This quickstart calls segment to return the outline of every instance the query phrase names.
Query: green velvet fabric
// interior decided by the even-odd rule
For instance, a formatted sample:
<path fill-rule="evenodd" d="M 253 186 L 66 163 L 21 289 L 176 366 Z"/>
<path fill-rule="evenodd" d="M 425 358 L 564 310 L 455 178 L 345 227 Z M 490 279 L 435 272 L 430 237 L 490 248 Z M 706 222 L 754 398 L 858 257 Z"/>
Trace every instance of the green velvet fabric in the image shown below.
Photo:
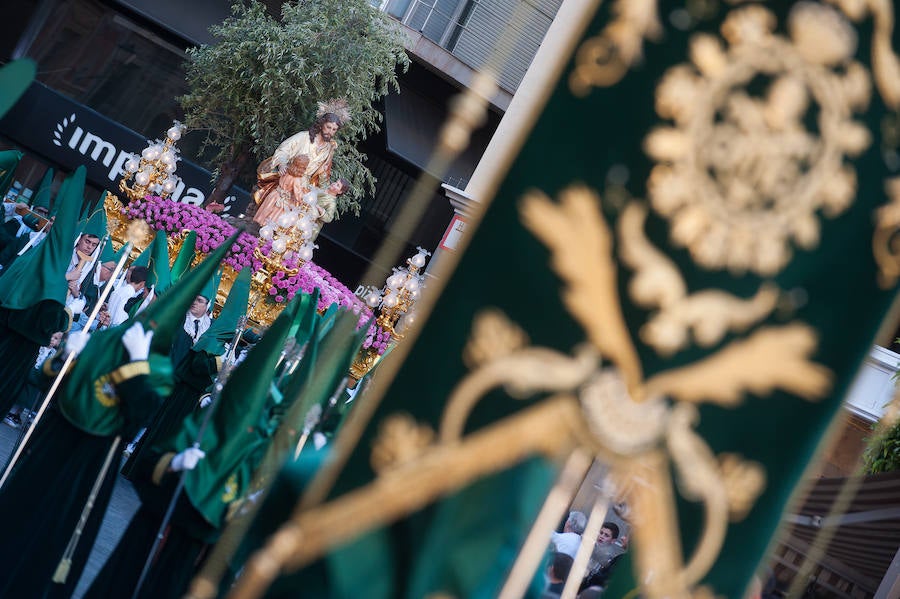
<path fill-rule="evenodd" d="M 0 153 L 0 196 L 5 196 L 12 184 L 15 178 L 15 171 L 23 155 L 19 150 L 5 150 Z"/>
<path fill-rule="evenodd" d="M 189 231 L 185 236 L 180 250 L 171 267 L 171 277 L 173 282 L 178 280 L 190 267 L 190 265 L 195 255 L 196 241 L 197 235 L 195 231 Z"/>
<path fill-rule="evenodd" d="M 52 185 L 54 177 L 54 169 L 49 167 L 46 171 L 33 195 L 30 197 L 30 204 L 32 208 L 36 208 L 41 207 L 50 210 L 50 202 L 52 195 Z"/>
<path fill-rule="evenodd" d="M 24 309 L 43 300 L 51 300 L 65 305 L 67 290 L 65 275 L 72 258 L 72 249 L 75 238 L 86 173 L 85 167 L 81 166 L 61 185 L 57 198 L 58 212 L 56 221 L 44 241 L 14 261 L 0 279 L 0 305 L 9 309 Z"/>
<path fill-rule="evenodd" d="M 6 114 L 25 92 L 36 77 L 36 63 L 30 59 L 24 58 L 12 61 L 0 68 L 0 117 Z"/>
<path fill-rule="evenodd" d="M 712 12 L 683 32 L 670 23 L 670 12 L 683 7 L 664 2 L 660 10 L 664 34 L 658 41 L 643 41 L 643 58 L 613 87 L 591 89 L 584 99 L 572 94 L 567 84 L 574 65 L 570 61 L 523 148 L 511 168 L 430 317 L 332 489 L 331 499 L 370 483 L 376 477 L 369 462 L 374 439 L 384 419 L 400 412 L 411 414 L 418 422 L 437 428 L 449 393 L 468 372 L 461 357 L 477 312 L 495 306 L 526 331 L 533 345 L 551 347 L 568 354 L 587 337 L 561 301 L 562 282 L 550 267 L 550 253 L 522 224 L 519 209 L 521 196 L 537 188 L 552 198 L 571 185 L 583 182 L 605 198 L 601 208 L 612 228 L 621 210 L 619 201 L 648 197 L 648 177 L 654 164 L 645 152 L 644 139 L 655 127 L 672 124 L 656 114 L 655 89 L 668 69 L 689 61 L 688 40 L 698 32 L 717 33 L 728 11 L 738 9 L 727 3 L 713 3 Z M 695 428 L 715 453 L 732 452 L 763 464 L 768 484 L 744 520 L 730 525 L 721 554 L 704 580 L 719 595 L 739 598 L 778 526 L 786 502 L 840 405 L 845 393 L 896 293 L 879 287 L 872 251 L 873 212 L 887 201 L 883 182 L 891 173 L 883 158 L 881 119 L 891 115 L 875 89 L 869 107 L 853 116 L 871 130 L 872 142 L 858 157 L 844 159 L 857 173 L 856 201 L 836 218 L 817 213 L 821 243 L 810 249 L 793 248 L 792 262 L 769 280 L 799 301 L 789 317 L 777 311 L 753 327 L 799 321 L 814 328 L 819 339 L 811 360 L 832 370 L 835 379 L 827 397 L 813 403 L 779 390 L 761 397 L 750 393 L 732 409 L 701 403 L 699 421 Z M 384 572 L 391 585 L 386 596 L 400 596 L 411 580 L 416 597 L 440 590 L 465 597 L 501 587 L 506 568 L 482 568 L 478 560 L 497 560 L 509 567 L 514 552 L 504 553 L 496 529 L 510 524 L 500 516 L 463 540 L 441 519 L 449 513 L 468 523 L 495 509 L 490 500 L 475 495 L 461 507 L 461 497 L 448 498 L 390 528 L 408 526 L 411 532 L 402 546 L 360 544 L 353 558 L 362 560 L 379 551 L 391 552 L 395 572 L 402 572 L 403 581 Z M 669 222 L 651 210 L 646 227 L 648 238 L 675 262 L 691 292 L 721 287 L 742 298 L 752 295 L 764 279 L 755 275 L 699 268 L 685 250 L 671 244 Z M 663 357 L 641 342 L 639 332 L 651 312 L 631 303 L 626 286 L 633 272 L 620 262 L 617 282 L 625 319 L 646 376 L 697 361 L 743 336 L 732 333 L 710 349 L 693 346 L 673 357 Z M 467 421 L 467 432 L 478 430 L 544 399 L 539 395 L 522 401 L 495 390 L 482 398 Z M 678 506 L 685 555 L 690 555 L 699 535 L 703 510 L 682 500 Z M 861 23 L 855 59 L 870 67 L 871 21 Z M 637 585 L 626 567 L 619 567 L 613 577 L 611 597 L 622 596 Z M 523 512 L 518 529 L 504 542 L 522 543 L 538 504 L 536 500 Z M 596 36 L 609 22 L 612 3 L 604 4 L 586 30 L 585 37 Z M 786 20 L 793 3 L 765 3 L 778 17 L 778 35 L 787 35 Z M 549 477 L 528 491 L 541 498 L 550 486 Z M 815 102 L 804 125 L 817 131 Z M 456 546 L 469 547 L 464 560 L 455 553 Z M 760 88 L 747 92 L 757 98 L 769 82 L 763 81 Z M 348 543 L 340 551 L 350 552 L 356 545 Z M 502 481 L 505 473 L 490 478 Z"/>

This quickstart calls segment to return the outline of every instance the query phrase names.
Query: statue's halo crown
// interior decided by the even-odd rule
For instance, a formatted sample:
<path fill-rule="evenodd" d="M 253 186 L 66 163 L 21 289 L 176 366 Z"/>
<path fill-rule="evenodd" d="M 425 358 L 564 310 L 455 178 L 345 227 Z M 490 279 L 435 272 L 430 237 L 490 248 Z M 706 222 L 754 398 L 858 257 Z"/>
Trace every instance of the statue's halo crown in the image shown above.
<path fill-rule="evenodd" d="M 317 119 L 327 114 L 333 114 L 337 116 L 340 121 L 341 126 L 345 125 L 350 121 L 352 116 L 349 107 L 348 103 L 343 97 L 322 102 L 318 102 Z"/>

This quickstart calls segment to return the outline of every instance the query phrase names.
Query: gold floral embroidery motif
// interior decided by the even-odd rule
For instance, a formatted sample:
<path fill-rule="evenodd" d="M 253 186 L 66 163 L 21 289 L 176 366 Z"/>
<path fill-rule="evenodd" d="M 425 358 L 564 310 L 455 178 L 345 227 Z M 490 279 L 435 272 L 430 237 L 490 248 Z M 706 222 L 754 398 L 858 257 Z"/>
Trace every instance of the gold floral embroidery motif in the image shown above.
<path fill-rule="evenodd" d="M 371 459 L 373 469 L 381 475 L 395 468 L 418 458 L 430 444 L 434 436 L 433 432 L 430 427 L 418 424 L 409 414 L 396 414 L 384 421 L 381 425 L 378 437 L 373 448 Z"/>
<path fill-rule="evenodd" d="M 551 250 L 553 268 L 564 281 L 563 298 L 572 315 L 582 326 L 602 357 L 609 357 L 616 366 L 600 370 L 577 388 L 579 400 L 598 453 L 611 460 L 615 472 L 624 478 L 639 463 L 645 479 L 655 481 L 650 489 L 633 484 L 632 498 L 647 518 L 637 529 L 678 531 L 671 492 L 666 489 L 668 460 L 644 459 L 665 449 L 678 476 L 678 487 L 685 499 L 702 502 L 706 512 L 704 533 L 691 558 L 683 563 L 678 548 L 654 547 L 651 559 L 637 561 L 647 584 L 650 597 L 683 596 L 712 566 L 724 540 L 729 519 L 743 519 L 766 484 L 762 466 L 733 455 L 715 456 L 702 437 L 692 429 L 699 415 L 695 403 L 710 402 L 728 406 L 740 401 L 748 391 L 762 397 L 779 388 L 809 400 L 821 398 L 831 386 L 831 371 L 809 360 L 816 344 L 812 328 L 800 323 L 763 327 L 696 362 L 642 379 L 640 363 L 633 364 L 636 354 L 617 303 L 614 310 L 605 310 L 608 302 L 615 301 L 616 273 L 608 227 L 599 211 L 600 197 L 582 186 L 564 190 L 557 205 L 536 191 L 524 198 L 521 213 L 524 225 Z M 658 303 L 668 292 L 654 281 L 645 281 L 643 292 Z M 664 265 L 662 281 L 682 281 L 673 264 Z M 580 270 L 572 267 L 575 257 L 590 256 L 591 266 Z M 627 208 L 621 219 L 643 216 Z M 675 300 L 684 295 L 684 283 L 676 287 Z M 622 250 L 626 260 L 635 258 L 634 251 Z M 642 226 L 642 217 L 630 224 Z M 456 389 L 464 387 L 469 379 L 464 379 Z"/>
<path fill-rule="evenodd" d="M 779 295 L 776 286 L 763 283 L 754 296 L 748 299 L 741 299 L 721 289 L 709 289 L 689 294 L 684 279 L 671 260 L 650 243 L 643 231 L 647 210 L 641 203 L 633 202 L 624 209 L 618 224 L 618 238 L 623 262 L 635 270 L 628 287 L 630 296 L 638 306 L 657 310 L 640 330 L 640 339 L 663 355 L 671 355 L 687 346 L 692 339 L 702 347 L 711 347 L 721 342 L 727 332 L 742 332 L 769 315 L 775 309 Z"/>
<path fill-rule="evenodd" d="M 802 2 L 793 8 L 788 21 L 789 38 L 774 34 L 775 16 L 757 4 L 733 10 L 721 26 L 727 50 L 714 35 L 694 35 L 690 48 L 692 65 L 679 65 L 669 70 L 656 91 L 657 114 L 674 121 L 675 127 L 659 127 L 645 138 L 645 151 L 659 163 L 651 172 L 648 188 L 653 208 L 670 221 L 672 242 L 689 249 L 696 264 L 709 269 L 727 268 L 737 274 L 749 271 L 768 277 L 781 271 L 791 258 L 792 245 L 809 250 L 819 245 L 818 210 L 833 218 L 851 205 L 856 195 L 856 171 L 844 158 L 858 155 L 871 144 L 868 129 L 852 117 L 867 105 L 871 94 L 868 70 L 852 59 L 856 44 L 856 33 L 838 11 L 822 5 Z M 748 86 L 762 80 L 768 84 L 764 97 L 752 96 Z M 807 128 L 805 120 L 816 114 L 816 129 Z"/>
<path fill-rule="evenodd" d="M 900 59 L 891 46 L 894 24 L 894 2 L 887 0 L 827 0 L 839 8 L 851 20 L 858 22 L 868 15 L 872 15 L 874 26 L 871 47 L 871 61 L 876 85 L 885 104 L 895 110 L 900 109 Z"/>
<path fill-rule="evenodd" d="M 569 87 L 573 94 L 580 97 L 587 95 L 592 87 L 607 87 L 613 85 L 622 79 L 627 72 L 641 57 L 643 39 L 657 39 L 662 33 L 657 10 L 657 0 L 617 0 L 611 7 L 612 21 L 598 35 L 585 40 L 579 48 L 575 57 L 576 66 L 569 78 Z"/>
<path fill-rule="evenodd" d="M 873 253 L 878 269 L 878 282 L 881 287 L 887 289 L 893 287 L 900 278 L 900 178 L 893 178 L 886 181 L 885 189 L 890 201 L 887 205 L 882 206 L 875 211 L 876 228 L 873 237 Z"/>

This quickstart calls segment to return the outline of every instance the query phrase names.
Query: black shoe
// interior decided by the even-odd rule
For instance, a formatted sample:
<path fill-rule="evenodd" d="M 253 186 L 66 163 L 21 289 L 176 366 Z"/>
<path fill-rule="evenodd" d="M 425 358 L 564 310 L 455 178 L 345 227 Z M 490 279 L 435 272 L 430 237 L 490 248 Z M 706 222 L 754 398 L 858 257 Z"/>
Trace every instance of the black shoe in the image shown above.
<path fill-rule="evenodd" d="M 4 423 L 13 428 L 20 428 L 22 424 L 21 420 L 18 414 L 12 413 L 8 413 L 4 419 Z"/>

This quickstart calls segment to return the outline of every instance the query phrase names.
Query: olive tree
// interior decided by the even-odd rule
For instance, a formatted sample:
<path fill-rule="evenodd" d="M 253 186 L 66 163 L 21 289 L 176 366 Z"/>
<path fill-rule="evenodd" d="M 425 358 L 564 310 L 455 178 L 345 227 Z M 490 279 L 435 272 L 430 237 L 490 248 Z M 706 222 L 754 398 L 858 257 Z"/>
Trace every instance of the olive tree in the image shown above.
<path fill-rule="evenodd" d="M 283 4 L 280 20 L 267 13 L 264 4 L 254 0 L 248 3 L 235 2 L 232 7 L 232 16 L 209 29 L 216 42 L 189 50 L 186 70 L 188 93 L 180 98 L 189 129 L 206 131 L 205 147 L 216 150 L 215 188 L 206 203 L 222 202 L 226 192 L 239 175 L 270 155 L 284 138 L 308 127 L 316 116 L 317 102 L 340 98 L 347 100 L 353 119 L 341 128 L 337 138 L 339 146 L 334 159 L 334 174 L 347 178 L 352 183 L 352 192 L 339 197 L 338 211 L 359 213 L 359 199 L 365 192 L 374 193 L 374 178 L 363 162 L 365 157 L 354 144 L 379 128 L 381 116 L 372 104 L 398 85 L 397 72 L 410 64 L 403 48 L 403 37 L 396 23 L 363 0 L 299 0 Z"/>

